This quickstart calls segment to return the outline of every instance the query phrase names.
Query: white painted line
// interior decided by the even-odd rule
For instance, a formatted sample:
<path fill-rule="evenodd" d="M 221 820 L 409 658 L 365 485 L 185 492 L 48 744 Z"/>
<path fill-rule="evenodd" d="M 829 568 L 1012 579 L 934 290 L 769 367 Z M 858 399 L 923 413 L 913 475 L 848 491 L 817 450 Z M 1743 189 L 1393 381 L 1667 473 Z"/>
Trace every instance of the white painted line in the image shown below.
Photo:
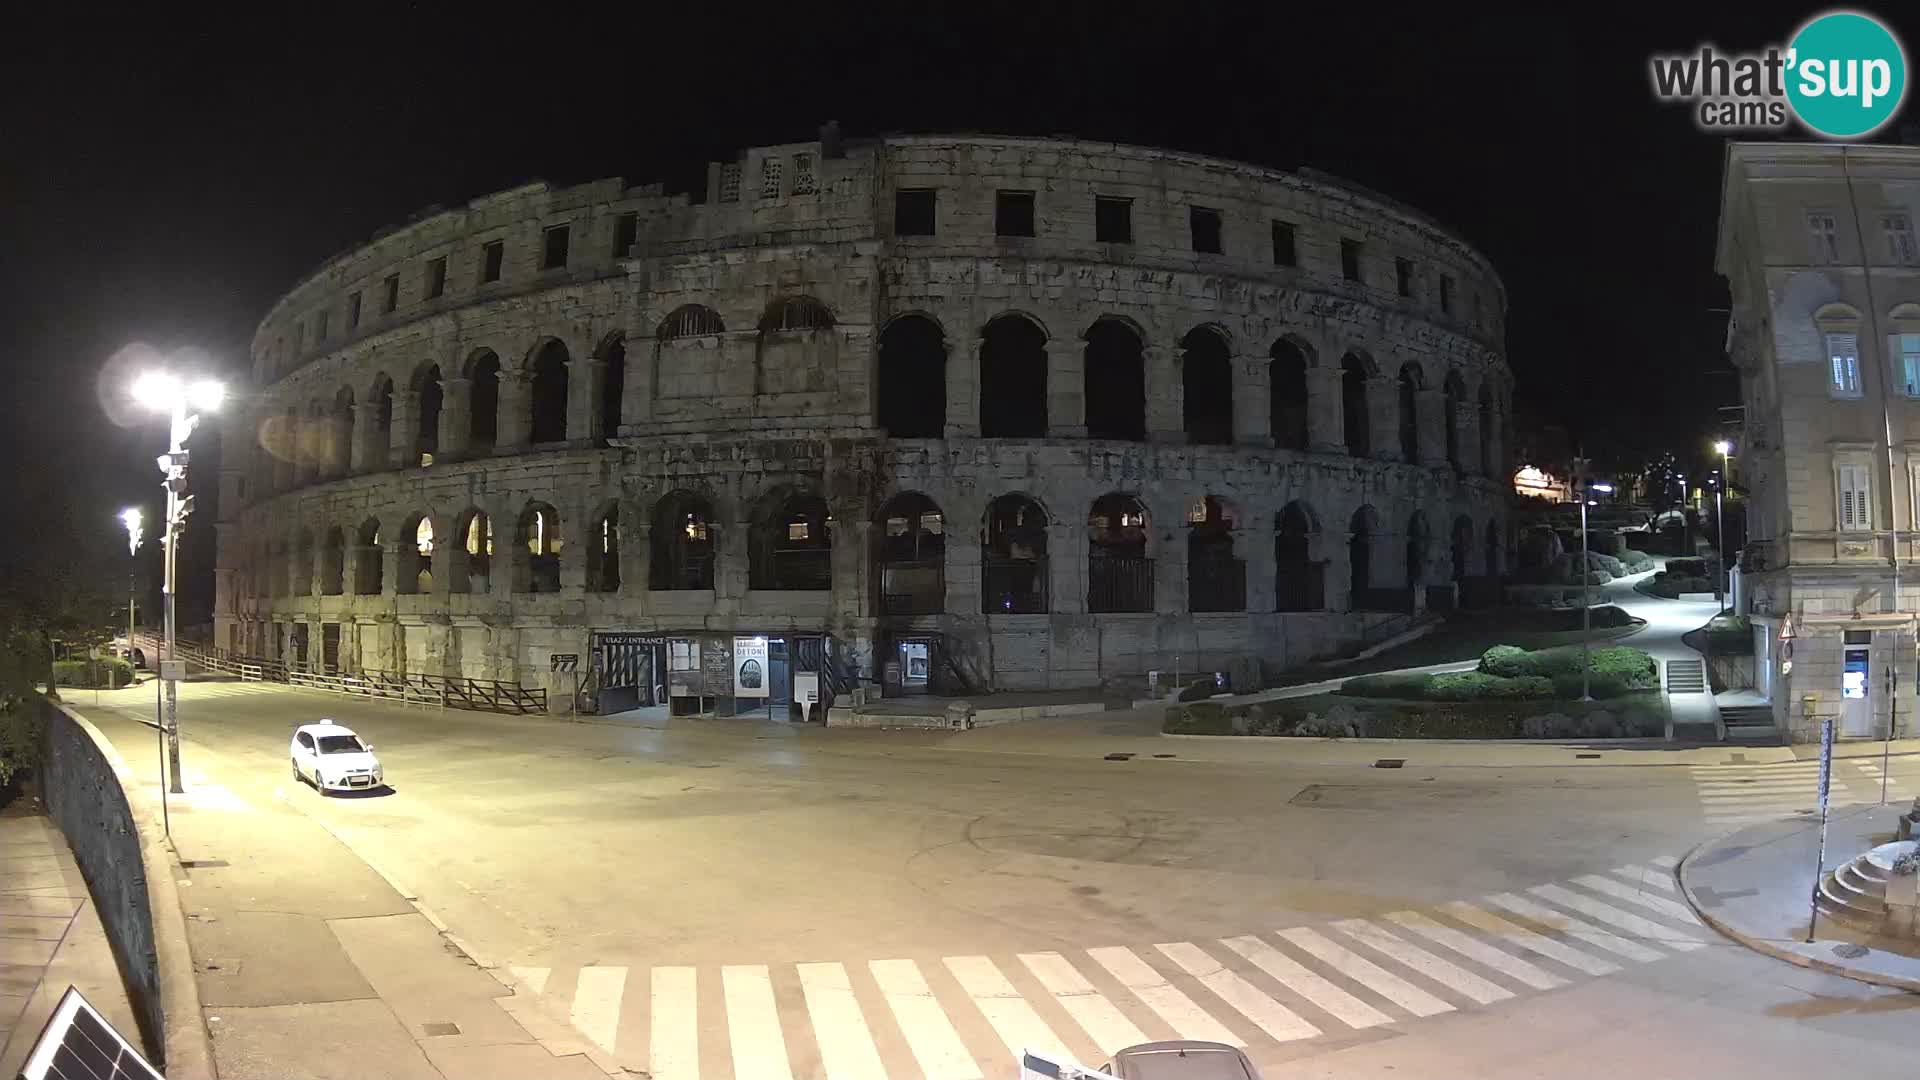
<path fill-rule="evenodd" d="M 1019 954 L 1022 962 L 1104 1052 L 1109 1053 L 1133 1044 L 1147 1041 L 1146 1036 L 1058 952 Z"/>
<path fill-rule="evenodd" d="M 1619 972 L 1619 966 L 1605 960 L 1589 956 L 1562 943 L 1532 931 L 1468 903 L 1454 902 L 1444 906 L 1443 910 L 1457 920 L 1483 932 L 1495 935 L 1516 947 L 1530 951 L 1592 976 L 1603 976 Z"/>
<path fill-rule="evenodd" d="M 527 967 L 513 966 L 508 969 L 515 978 L 526 987 L 531 996 L 544 994 L 551 969 L 544 967 Z"/>
<path fill-rule="evenodd" d="M 621 966 L 588 966 L 580 969 L 570 1016 L 572 1024 L 596 1044 L 610 1053 L 615 1051 L 621 1003 L 628 968 Z"/>
<path fill-rule="evenodd" d="M 1496 905 L 1546 927 L 1552 928 L 1599 948 L 1639 962 L 1651 962 L 1665 959 L 1666 954 L 1614 934 L 1600 927 L 1539 904 L 1515 894 L 1491 894 L 1486 899 Z"/>
<path fill-rule="evenodd" d="M 1705 947 L 1706 943 L 1646 919 L 1556 885 L 1542 885 L 1528 890 L 1533 894 L 1566 908 L 1580 912 L 1643 939 L 1655 941 L 1681 951 L 1689 951 Z"/>
<path fill-rule="evenodd" d="M 796 965 L 827 1080 L 886 1080 L 885 1070 L 854 994 L 848 973 L 839 963 L 802 963 Z M 736 1075 L 740 1075 L 736 1055 Z"/>
<path fill-rule="evenodd" d="M 1348 1026 L 1366 1028 L 1391 1022 L 1391 1017 L 1342 989 L 1257 937 L 1250 935 L 1226 939 L 1222 943 L 1283 985 Z"/>
<path fill-rule="evenodd" d="M 1158 949 L 1209 990 L 1258 1026 L 1275 1040 L 1283 1042 L 1315 1037 L 1320 1034 L 1319 1029 L 1235 973 L 1224 968 L 1215 958 L 1190 943 L 1156 944 Z"/>
<path fill-rule="evenodd" d="M 1481 1004 L 1513 998 L 1513 992 L 1435 955 L 1366 920 L 1348 919 L 1331 924 L 1342 933 L 1399 962 L 1417 972 Z"/>
<path fill-rule="evenodd" d="M 793 1080 L 768 969 L 763 965 L 729 965 L 721 968 L 728 1029 L 735 1076 L 769 1080 Z"/>
<path fill-rule="evenodd" d="M 1703 926 L 1692 910 L 1684 904 L 1666 897 L 1638 890 L 1615 880 L 1597 875 L 1586 875 L 1572 879 L 1577 883 L 1597 892 L 1640 905 L 1676 921 L 1695 927 Z"/>
<path fill-rule="evenodd" d="M 906 959 L 870 960 L 869 968 L 927 1080 L 984 1080 L 983 1076 L 913 961 Z"/>
<path fill-rule="evenodd" d="M 1547 990 L 1566 985 L 1567 981 L 1534 965 L 1414 911 L 1389 913 L 1386 918 L 1401 926 L 1535 989 Z"/>
<path fill-rule="evenodd" d="M 696 969 L 692 967 L 655 967 L 651 973 L 651 1004 L 649 1050 L 649 1071 L 654 1080 L 699 1080 L 699 1055 Z"/>
<path fill-rule="evenodd" d="M 1654 865 L 1662 868 L 1671 869 L 1677 867 L 1681 859 L 1677 857 L 1663 855 L 1647 860 Z"/>
<path fill-rule="evenodd" d="M 1177 988 L 1171 985 L 1163 975 L 1130 950 L 1119 947 L 1087 949 L 1088 954 L 1171 1026 L 1180 1038 L 1216 1042 L 1243 1047 L 1244 1042 Z"/>
<path fill-rule="evenodd" d="M 1454 1010 L 1454 1006 L 1392 974 L 1360 956 L 1307 928 L 1279 931 L 1281 937 L 1334 968 L 1338 973 L 1363 985 L 1417 1016 L 1429 1016 Z"/>
<path fill-rule="evenodd" d="M 1067 1047 L 991 960 L 984 956 L 944 957 L 944 963 L 998 1035 L 1011 1053 L 1017 1056 L 1026 1048 L 1064 1056 L 1068 1055 Z"/>

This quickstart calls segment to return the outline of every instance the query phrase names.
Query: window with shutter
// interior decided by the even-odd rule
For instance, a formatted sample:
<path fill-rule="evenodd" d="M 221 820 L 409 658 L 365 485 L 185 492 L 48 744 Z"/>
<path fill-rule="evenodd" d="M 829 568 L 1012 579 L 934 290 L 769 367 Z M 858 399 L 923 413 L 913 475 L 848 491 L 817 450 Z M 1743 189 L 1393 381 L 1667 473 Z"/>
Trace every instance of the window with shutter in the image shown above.
<path fill-rule="evenodd" d="M 1920 333 L 1903 333 L 1890 336 L 1890 353 L 1897 358 L 1897 373 L 1906 395 L 1910 397 L 1920 397 Z"/>
<path fill-rule="evenodd" d="M 1833 263 L 1839 260 L 1837 237 L 1837 224 L 1832 214 L 1815 213 L 1807 215 L 1810 234 L 1812 261 L 1816 263 Z"/>
<path fill-rule="evenodd" d="M 1858 397 L 1861 393 L 1859 376 L 1857 336 L 1853 334 L 1827 334 L 1826 339 L 1831 371 L 1830 393 L 1842 397 Z"/>
<path fill-rule="evenodd" d="M 1844 464 L 1836 466 L 1836 484 L 1838 491 L 1838 523 L 1840 531 L 1863 531 L 1871 528 L 1871 507 L 1869 501 L 1869 481 L 1867 468 L 1863 465 Z"/>
<path fill-rule="evenodd" d="M 1889 257 L 1895 264 L 1909 264 L 1915 261 L 1915 240 L 1910 219 L 1905 215 L 1887 215 L 1881 220 L 1887 243 Z"/>

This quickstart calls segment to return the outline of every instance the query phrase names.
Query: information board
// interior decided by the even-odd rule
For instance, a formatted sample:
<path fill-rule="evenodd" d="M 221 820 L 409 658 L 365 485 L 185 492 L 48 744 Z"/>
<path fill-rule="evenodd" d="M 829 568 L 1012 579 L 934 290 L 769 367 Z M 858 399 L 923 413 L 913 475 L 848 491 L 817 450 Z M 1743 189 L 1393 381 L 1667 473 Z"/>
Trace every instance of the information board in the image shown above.
<path fill-rule="evenodd" d="M 701 693 L 706 696 L 720 697 L 733 695 L 734 689 L 731 642 L 728 637 L 705 637 L 701 641 Z"/>
<path fill-rule="evenodd" d="M 733 658 L 732 663 L 733 681 L 732 692 L 737 698 L 765 698 L 769 696 L 768 644 L 766 637 L 738 637 L 733 640 Z"/>

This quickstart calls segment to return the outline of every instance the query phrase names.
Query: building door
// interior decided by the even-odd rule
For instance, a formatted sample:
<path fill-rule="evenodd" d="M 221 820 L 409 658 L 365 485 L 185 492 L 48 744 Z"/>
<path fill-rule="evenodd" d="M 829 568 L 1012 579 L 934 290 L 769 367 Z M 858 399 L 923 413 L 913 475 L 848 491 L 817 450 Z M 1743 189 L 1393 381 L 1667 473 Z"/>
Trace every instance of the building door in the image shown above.
<path fill-rule="evenodd" d="M 788 643 L 782 638 L 771 638 L 768 643 L 768 674 L 769 710 L 771 718 L 777 721 L 786 721 L 790 719 L 792 692 L 791 666 Z"/>
<path fill-rule="evenodd" d="M 931 641 L 925 639 L 902 641 L 898 647 L 902 693 L 912 695 L 928 693 L 931 685 L 933 658 Z"/>
<path fill-rule="evenodd" d="M 341 626 L 337 623 L 327 623 L 323 625 L 322 660 L 324 671 L 328 673 L 338 672 L 340 665 Z"/>
<path fill-rule="evenodd" d="M 1844 651 L 1841 722 L 1840 735 L 1844 737 L 1871 737 L 1874 733 L 1869 656 L 1871 651 L 1867 645 L 1854 646 L 1849 644 Z M 1865 632 L 1848 632 L 1849 639 L 1856 633 L 1866 636 Z"/>

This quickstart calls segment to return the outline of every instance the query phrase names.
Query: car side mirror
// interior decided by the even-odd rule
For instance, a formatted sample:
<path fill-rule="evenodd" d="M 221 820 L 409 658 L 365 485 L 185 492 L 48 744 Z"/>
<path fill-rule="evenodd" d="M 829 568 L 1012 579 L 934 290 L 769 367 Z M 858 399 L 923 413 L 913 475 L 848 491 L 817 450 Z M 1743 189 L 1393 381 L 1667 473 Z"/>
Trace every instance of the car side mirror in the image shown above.
<path fill-rule="evenodd" d="M 374 749 L 374 745 L 370 743 L 364 743 L 365 750 L 371 753 Z"/>

